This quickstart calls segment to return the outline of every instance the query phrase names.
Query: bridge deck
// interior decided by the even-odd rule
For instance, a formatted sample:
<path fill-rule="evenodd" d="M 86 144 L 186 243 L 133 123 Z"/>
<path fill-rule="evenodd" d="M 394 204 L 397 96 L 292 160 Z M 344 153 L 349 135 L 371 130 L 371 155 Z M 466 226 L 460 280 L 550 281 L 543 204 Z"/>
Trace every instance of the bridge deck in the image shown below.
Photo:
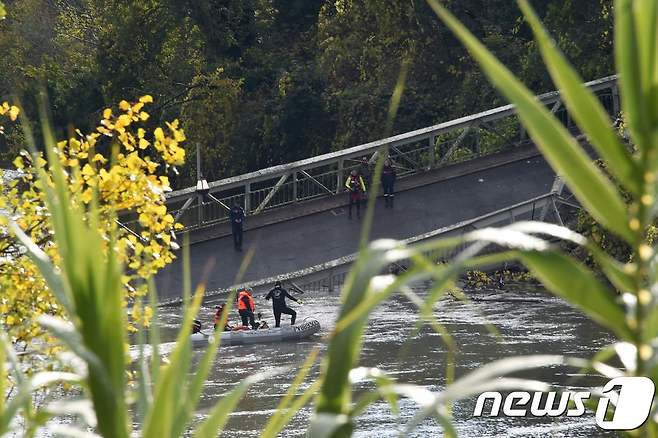
<path fill-rule="evenodd" d="M 244 274 L 243 280 L 252 281 L 305 268 L 353 253 L 358 249 L 361 221 L 354 219 L 348 220 L 346 207 L 339 207 L 332 210 L 320 212 L 265 226 L 245 233 L 244 252 L 234 252 L 230 235 L 193 244 L 189 255 L 193 281 L 199 281 L 207 262 L 214 258 L 214 265 L 207 280 L 207 290 L 221 289 L 235 283 L 237 273 L 243 258 L 251 248 L 255 248 L 255 255 Z M 484 214 L 550 191 L 555 174 L 541 157 L 534 157 L 404 191 L 396 197 L 394 210 L 385 209 L 383 200 L 378 200 L 373 228 L 372 238 L 390 238 L 403 239 Z M 159 296 L 164 299 L 180 296 L 182 289 L 181 263 L 180 258 L 157 276 Z"/>

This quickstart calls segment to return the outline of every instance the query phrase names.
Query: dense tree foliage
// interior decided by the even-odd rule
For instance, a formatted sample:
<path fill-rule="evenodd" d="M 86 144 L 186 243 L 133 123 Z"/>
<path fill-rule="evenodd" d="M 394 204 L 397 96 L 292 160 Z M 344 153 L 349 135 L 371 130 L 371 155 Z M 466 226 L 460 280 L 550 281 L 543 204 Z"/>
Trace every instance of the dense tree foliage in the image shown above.
<path fill-rule="evenodd" d="M 177 117 L 188 134 L 187 148 L 201 147 L 206 177 L 215 179 L 380 138 L 388 102 L 403 61 L 410 63 L 406 92 L 394 128 L 396 132 L 418 128 L 490 107 L 502 102 L 465 51 L 433 14 L 424 1 L 362 0 L 6 0 L 9 15 L 0 24 L 0 51 L 4 59 L 0 85 L 0 97 L 20 96 L 28 118 L 35 118 L 34 104 L 29 100 L 41 83 L 46 83 L 58 127 L 65 135 L 68 127 L 93 128 L 102 108 L 121 99 L 151 94 L 157 103 L 151 113 L 153 126 Z M 534 3 L 551 32 L 587 80 L 612 73 L 612 0 L 557 0 Z M 503 0 L 448 0 L 450 9 L 536 92 L 554 89 L 540 62 L 538 52 L 514 2 Z M 21 131 L 12 128 L 0 142 L 0 165 L 8 166 L 22 145 Z M 180 186 L 194 179 L 192 159 L 172 184 Z"/>

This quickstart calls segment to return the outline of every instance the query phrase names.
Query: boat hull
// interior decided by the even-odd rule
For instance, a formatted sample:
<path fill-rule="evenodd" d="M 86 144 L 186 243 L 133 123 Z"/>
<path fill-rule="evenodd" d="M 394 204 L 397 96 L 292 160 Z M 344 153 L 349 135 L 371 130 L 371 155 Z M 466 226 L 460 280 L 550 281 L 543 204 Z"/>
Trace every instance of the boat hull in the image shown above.
<path fill-rule="evenodd" d="M 317 320 L 312 319 L 303 322 L 297 325 L 266 329 L 262 330 L 249 330 L 227 331 L 220 333 L 221 339 L 221 345 L 244 345 L 264 343 L 292 341 L 300 340 L 308 337 L 320 331 L 321 327 Z M 192 341 L 195 346 L 199 346 L 208 344 L 214 334 L 210 335 L 201 333 L 197 333 L 190 336 Z"/>

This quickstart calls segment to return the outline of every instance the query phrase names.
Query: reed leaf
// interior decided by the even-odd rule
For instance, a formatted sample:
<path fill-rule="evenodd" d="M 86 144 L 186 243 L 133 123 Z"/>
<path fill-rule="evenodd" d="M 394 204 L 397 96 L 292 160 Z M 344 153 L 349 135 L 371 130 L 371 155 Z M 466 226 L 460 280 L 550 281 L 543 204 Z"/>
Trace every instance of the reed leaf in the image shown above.
<path fill-rule="evenodd" d="M 633 340 L 633 334 L 626 323 L 624 308 L 616 300 L 616 295 L 600 282 L 592 272 L 571 257 L 556 251 L 548 252 L 522 252 L 519 257 L 552 293 L 563 298 L 587 314 L 596 322 L 612 330 L 622 339 Z"/>
<path fill-rule="evenodd" d="M 471 54 L 479 63 L 493 85 L 500 90 L 507 99 L 516 105 L 518 115 L 535 143 L 552 166 L 565 179 L 576 196 L 597 221 L 632 244 L 638 239 L 628 226 L 628 218 L 624 202 L 613 185 L 594 164 L 568 131 L 521 82 L 486 49 L 452 14 L 435 0 L 427 0 L 437 14 L 469 50 Z"/>
<path fill-rule="evenodd" d="M 561 91 L 561 96 L 570 114 L 602 158 L 606 161 L 610 169 L 620 182 L 624 186 L 636 196 L 642 192 L 642 181 L 640 169 L 628 151 L 612 128 L 610 118 L 608 114 L 592 91 L 587 87 L 583 85 L 584 81 L 566 59 L 546 30 L 527 0 L 519 0 L 519 4 L 534 33 L 546 65 L 555 83 Z"/>

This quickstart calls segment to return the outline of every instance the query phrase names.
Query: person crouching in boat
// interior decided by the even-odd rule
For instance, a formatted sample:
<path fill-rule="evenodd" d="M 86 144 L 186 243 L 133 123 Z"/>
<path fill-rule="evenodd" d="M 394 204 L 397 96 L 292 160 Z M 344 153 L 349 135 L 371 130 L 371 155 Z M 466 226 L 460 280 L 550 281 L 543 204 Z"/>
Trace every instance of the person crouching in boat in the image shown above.
<path fill-rule="evenodd" d="M 194 321 L 193 319 L 192 330 L 192 334 L 194 334 L 201 333 L 202 325 L 201 321 L 195 319 Z"/>
<path fill-rule="evenodd" d="M 269 325 L 268 324 L 262 317 L 262 313 L 259 312 L 257 315 L 258 322 L 257 320 L 258 329 L 261 330 L 269 329 Z"/>
<path fill-rule="evenodd" d="M 283 289 L 280 281 L 276 281 L 275 286 L 267 295 L 265 298 L 267 300 L 272 299 L 273 309 L 275 320 L 275 327 L 280 327 L 281 314 L 286 314 L 291 315 L 291 325 L 295 325 L 296 316 L 296 312 L 287 306 L 285 299 L 288 298 L 298 303 L 298 300 L 292 296 L 284 289 Z"/>
<path fill-rule="evenodd" d="M 255 304 L 250 289 L 244 289 L 239 292 L 237 300 L 239 314 L 241 318 L 242 322 L 242 326 L 245 327 L 249 324 L 252 329 L 256 329 L 256 325 L 254 316 Z"/>
<path fill-rule="evenodd" d="M 222 314 L 224 310 L 224 304 L 220 304 L 215 307 L 216 311 L 214 317 L 214 329 L 216 329 L 218 324 L 220 324 L 222 318 Z M 224 327 L 224 331 L 230 331 L 233 329 L 227 318 L 227 320 Z"/>

